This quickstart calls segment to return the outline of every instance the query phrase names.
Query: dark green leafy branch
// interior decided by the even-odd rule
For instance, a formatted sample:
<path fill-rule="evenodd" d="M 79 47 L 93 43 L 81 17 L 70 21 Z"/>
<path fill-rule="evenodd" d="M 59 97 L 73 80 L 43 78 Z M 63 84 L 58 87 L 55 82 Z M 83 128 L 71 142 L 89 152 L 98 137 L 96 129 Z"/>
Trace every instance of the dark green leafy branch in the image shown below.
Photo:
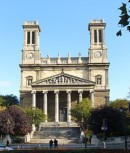
<path fill-rule="evenodd" d="M 126 27 L 129 32 L 130 32 L 130 23 L 129 18 L 130 20 L 130 14 L 129 16 L 130 12 L 130 9 L 129 11 L 128 6 L 130 2 L 130 0 L 127 1 L 129 2 L 125 3 L 122 3 L 122 5 L 123 6 L 119 7 L 119 9 L 121 12 L 119 18 L 120 16 L 120 19 L 118 23 L 121 27 L 121 29 L 115 34 L 118 36 L 122 36 L 122 28 Z"/>

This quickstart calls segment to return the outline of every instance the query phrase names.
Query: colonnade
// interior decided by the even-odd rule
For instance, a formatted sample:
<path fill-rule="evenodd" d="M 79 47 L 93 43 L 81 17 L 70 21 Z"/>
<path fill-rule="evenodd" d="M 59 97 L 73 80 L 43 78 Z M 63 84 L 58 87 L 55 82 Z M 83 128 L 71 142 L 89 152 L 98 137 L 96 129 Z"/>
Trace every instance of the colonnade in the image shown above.
<path fill-rule="evenodd" d="M 57 90 L 54 90 L 55 98 L 55 122 L 59 122 L 59 92 L 61 91 Z M 71 122 L 71 116 L 70 112 L 71 108 L 71 92 L 73 91 L 69 90 L 66 90 L 67 96 L 67 121 L 68 123 Z M 43 110 L 46 116 L 47 114 L 48 116 L 47 107 L 47 96 L 48 92 L 49 91 L 45 90 L 43 92 Z M 35 110 L 36 106 L 36 90 L 32 90 L 32 108 L 34 108 Z M 94 107 L 94 90 L 90 90 L 90 96 L 92 107 Z M 79 103 L 80 101 L 81 103 L 82 99 L 83 90 L 78 90 L 79 98 Z M 47 121 L 48 120 L 44 121 L 47 122 Z"/>

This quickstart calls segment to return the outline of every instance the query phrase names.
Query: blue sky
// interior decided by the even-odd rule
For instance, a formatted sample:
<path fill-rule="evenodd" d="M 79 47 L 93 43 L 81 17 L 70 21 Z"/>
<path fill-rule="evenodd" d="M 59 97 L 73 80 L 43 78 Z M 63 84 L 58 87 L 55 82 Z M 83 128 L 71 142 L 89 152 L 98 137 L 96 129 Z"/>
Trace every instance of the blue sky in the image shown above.
<path fill-rule="evenodd" d="M 81 56 L 88 56 L 88 49 L 90 45 L 88 26 L 91 19 L 104 19 L 107 24 L 105 34 L 106 39 L 106 43 L 108 50 L 108 54 L 110 65 L 109 74 L 110 90 L 110 99 L 114 100 L 118 98 L 127 98 L 129 90 L 130 84 L 130 70 L 129 72 L 130 64 L 130 34 L 124 28 L 122 37 L 117 37 L 116 32 L 121 28 L 116 24 L 118 23 L 120 11 L 118 10 L 123 0 L 82 0 L 1 0 L 0 3 L 0 54 L 0 94 L 6 95 L 7 94 L 13 94 L 19 97 L 20 81 L 20 70 L 19 65 L 21 62 L 21 51 L 23 47 L 23 31 L 22 26 L 25 20 L 30 21 L 38 20 L 41 28 L 40 41 L 40 49 L 43 57 L 47 57 L 48 53 L 52 57 L 57 57 L 58 53 L 63 57 L 67 57 L 69 52 L 71 56 L 78 56 L 78 53 L 81 52 Z"/>

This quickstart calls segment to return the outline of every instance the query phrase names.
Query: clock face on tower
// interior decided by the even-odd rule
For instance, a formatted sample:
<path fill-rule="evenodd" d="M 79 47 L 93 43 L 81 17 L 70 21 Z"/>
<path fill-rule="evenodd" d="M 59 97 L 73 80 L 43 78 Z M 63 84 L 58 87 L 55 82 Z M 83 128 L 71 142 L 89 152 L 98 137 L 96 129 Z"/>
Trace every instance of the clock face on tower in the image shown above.
<path fill-rule="evenodd" d="M 94 53 L 94 57 L 97 58 L 99 58 L 101 55 L 101 51 L 95 51 Z"/>
<path fill-rule="evenodd" d="M 27 53 L 26 56 L 27 59 L 32 59 L 33 57 L 33 53 Z"/>

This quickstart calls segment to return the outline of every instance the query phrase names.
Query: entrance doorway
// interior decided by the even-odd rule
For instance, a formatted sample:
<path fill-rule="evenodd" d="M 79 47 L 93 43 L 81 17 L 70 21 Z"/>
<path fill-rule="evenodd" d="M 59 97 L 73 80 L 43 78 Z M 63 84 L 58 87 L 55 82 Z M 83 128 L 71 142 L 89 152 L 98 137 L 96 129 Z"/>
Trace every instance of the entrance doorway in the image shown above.
<path fill-rule="evenodd" d="M 59 121 L 62 122 L 67 122 L 67 108 L 60 108 L 59 113 Z"/>

